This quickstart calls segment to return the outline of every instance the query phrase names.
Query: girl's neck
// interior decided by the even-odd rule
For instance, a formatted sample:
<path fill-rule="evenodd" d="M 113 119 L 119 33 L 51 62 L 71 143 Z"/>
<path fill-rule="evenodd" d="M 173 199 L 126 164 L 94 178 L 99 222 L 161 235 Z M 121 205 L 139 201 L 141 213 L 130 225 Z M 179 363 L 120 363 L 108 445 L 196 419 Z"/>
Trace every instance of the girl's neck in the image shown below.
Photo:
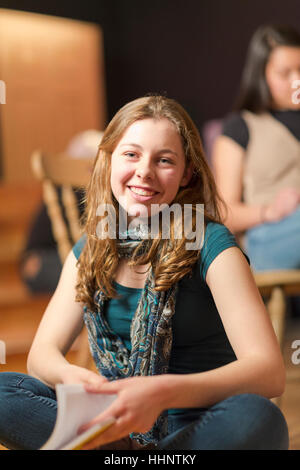
<path fill-rule="evenodd" d="M 138 288 L 143 288 L 147 277 L 149 265 L 137 266 L 128 266 L 128 260 L 121 258 L 116 272 L 114 280 L 119 284 L 125 287 Z"/>

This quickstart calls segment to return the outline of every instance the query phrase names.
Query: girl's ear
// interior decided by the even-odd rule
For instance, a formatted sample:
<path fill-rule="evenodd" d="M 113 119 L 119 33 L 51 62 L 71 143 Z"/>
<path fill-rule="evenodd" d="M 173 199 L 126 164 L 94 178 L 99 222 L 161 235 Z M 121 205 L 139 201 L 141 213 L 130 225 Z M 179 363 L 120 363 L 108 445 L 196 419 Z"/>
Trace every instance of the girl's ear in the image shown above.
<path fill-rule="evenodd" d="M 193 174 L 193 169 L 191 165 L 189 165 L 185 170 L 180 184 L 181 188 L 183 185 L 183 187 L 187 186 Z"/>

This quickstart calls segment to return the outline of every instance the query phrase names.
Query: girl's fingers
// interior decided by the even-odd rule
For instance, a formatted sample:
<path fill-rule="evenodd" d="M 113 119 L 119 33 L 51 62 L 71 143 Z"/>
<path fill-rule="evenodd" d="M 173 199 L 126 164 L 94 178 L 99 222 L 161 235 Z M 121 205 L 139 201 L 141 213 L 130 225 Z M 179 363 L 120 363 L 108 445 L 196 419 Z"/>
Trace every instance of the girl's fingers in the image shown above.
<path fill-rule="evenodd" d="M 78 432 L 78 434 L 80 434 L 96 424 L 103 422 L 104 422 L 108 419 L 115 418 L 112 412 L 108 413 L 105 412 L 97 417 L 79 427 Z"/>
<path fill-rule="evenodd" d="M 88 386 L 90 385 L 92 387 L 100 387 L 108 380 L 104 377 L 88 377 L 87 380 L 86 385 Z"/>
<path fill-rule="evenodd" d="M 91 382 L 86 384 L 85 386 L 85 390 L 90 393 L 103 393 L 112 394 L 117 393 L 120 389 L 120 385 L 117 381 L 109 382 L 106 378 L 105 381 L 97 383 L 96 382 L 92 383 Z"/>

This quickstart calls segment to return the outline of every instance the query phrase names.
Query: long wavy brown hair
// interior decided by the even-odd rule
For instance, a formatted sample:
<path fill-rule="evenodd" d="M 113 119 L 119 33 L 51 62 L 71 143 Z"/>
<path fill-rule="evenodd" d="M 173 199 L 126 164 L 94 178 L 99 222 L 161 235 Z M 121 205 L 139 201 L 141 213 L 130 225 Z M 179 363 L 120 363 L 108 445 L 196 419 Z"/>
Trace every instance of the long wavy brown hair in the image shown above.
<path fill-rule="evenodd" d="M 102 204 L 112 205 L 115 210 L 118 232 L 119 205 L 112 192 L 110 183 L 111 169 L 111 156 L 118 143 L 129 126 L 138 120 L 151 118 L 156 120 L 166 118 L 172 122 L 181 137 L 186 161 L 186 169 L 189 164 L 194 172 L 187 186 L 179 188 L 177 195 L 173 202 L 179 204 L 183 208 L 185 204 L 191 204 L 193 208 L 192 228 L 196 230 L 196 213 L 198 209 L 196 205 L 204 204 L 204 221 L 211 220 L 220 223 L 222 222 L 218 206 L 224 204 L 217 192 L 215 182 L 205 157 L 199 133 L 191 118 L 183 108 L 175 100 L 162 96 L 152 95 L 137 99 L 127 104 L 118 111 L 105 130 L 94 165 L 92 175 L 86 192 L 85 209 L 83 220 L 83 231 L 86 236 L 86 242 L 77 264 L 78 268 L 77 300 L 93 309 L 95 291 L 101 289 L 109 299 L 117 296 L 113 286 L 113 282 L 119 261 L 117 246 L 117 240 L 113 238 L 100 239 L 97 235 L 97 225 L 100 221 L 97 215 L 97 208 Z M 131 266 L 142 265 L 151 266 L 153 270 L 156 290 L 165 291 L 191 271 L 202 250 L 187 250 L 185 244 L 190 241 L 184 235 L 179 239 L 174 237 L 174 219 L 170 219 L 170 239 L 164 239 L 160 228 L 157 238 L 140 241 L 142 245 L 147 243 L 147 250 L 135 250 L 129 263 Z"/>

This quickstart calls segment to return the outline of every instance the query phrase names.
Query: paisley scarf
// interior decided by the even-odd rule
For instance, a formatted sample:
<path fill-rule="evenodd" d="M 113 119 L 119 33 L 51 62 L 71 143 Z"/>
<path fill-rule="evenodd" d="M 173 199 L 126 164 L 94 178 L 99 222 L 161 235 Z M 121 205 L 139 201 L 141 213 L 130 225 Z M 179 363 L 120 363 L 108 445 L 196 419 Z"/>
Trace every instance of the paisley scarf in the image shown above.
<path fill-rule="evenodd" d="M 131 353 L 127 350 L 121 338 L 111 330 L 104 315 L 104 303 L 107 299 L 104 293 L 100 290 L 95 291 L 94 299 L 96 307 L 96 311 L 91 311 L 86 307 L 84 311 L 84 321 L 88 331 L 90 349 L 98 371 L 109 380 L 138 376 L 150 376 L 167 373 L 172 345 L 172 317 L 174 313 L 177 290 L 177 284 L 172 285 L 170 289 L 162 292 L 154 290 L 155 285 L 153 272 L 151 267 L 148 275 L 135 313 L 132 320 L 130 333 L 131 339 Z M 142 445 L 156 444 L 167 435 L 167 411 L 164 411 L 158 418 L 149 432 L 143 434 L 132 433 L 130 437 Z M 139 228 L 133 233 L 126 232 L 126 237 L 117 240 L 119 257 L 130 257 L 143 238 Z"/>

